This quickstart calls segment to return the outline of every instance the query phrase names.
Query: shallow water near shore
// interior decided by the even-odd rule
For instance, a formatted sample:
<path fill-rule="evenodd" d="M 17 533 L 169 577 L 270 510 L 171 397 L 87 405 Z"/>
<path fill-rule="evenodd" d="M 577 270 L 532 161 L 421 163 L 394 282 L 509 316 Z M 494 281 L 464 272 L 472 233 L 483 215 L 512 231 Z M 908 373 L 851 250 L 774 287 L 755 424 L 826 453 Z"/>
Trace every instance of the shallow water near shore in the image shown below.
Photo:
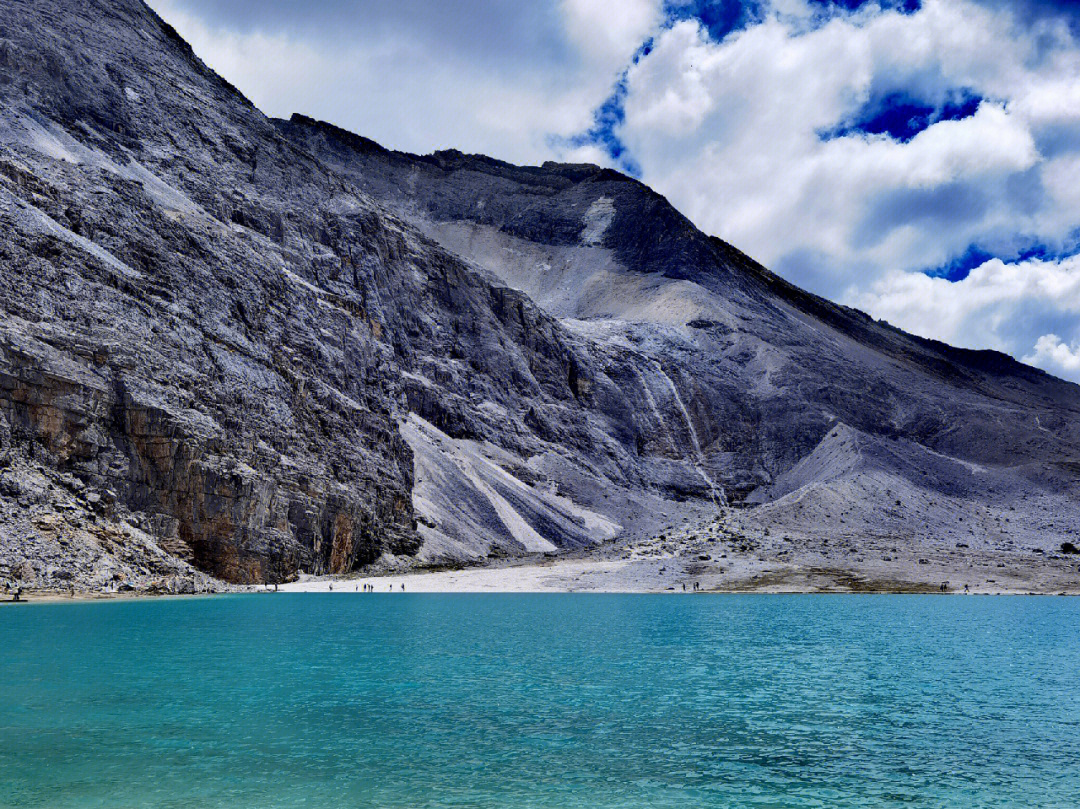
<path fill-rule="evenodd" d="M 0 806 L 11 807 L 826 807 L 1076 807 L 1080 793 L 1080 600 L 1045 597 L 287 594 L 253 594 L 200 599 L 7 606 L 0 609 Z"/>

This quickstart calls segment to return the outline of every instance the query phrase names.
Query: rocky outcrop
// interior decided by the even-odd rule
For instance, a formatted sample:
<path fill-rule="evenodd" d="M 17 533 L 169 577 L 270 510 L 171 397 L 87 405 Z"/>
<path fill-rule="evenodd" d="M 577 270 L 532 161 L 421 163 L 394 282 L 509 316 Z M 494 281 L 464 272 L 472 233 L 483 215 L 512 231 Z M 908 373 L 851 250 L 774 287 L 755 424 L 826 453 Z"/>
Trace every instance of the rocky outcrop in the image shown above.
<path fill-rule="evenodd" d="M 277 139 L 260 114 L 200 64 L 166 26 L 141 4 L 5 3 L 0 158 L 0 206 L 4 323 L 0 344 L 0 411 L 7 426 L 9 466 L 30 460 L 46 474 L 72 475 L 89 493 L 116 503 L 115 524 L 143 528 L 159 547 L 224 580 L 246 582 L 288 579 L 299 571 L 340 572 L 391 553 L 413 553 L 419 545 L 411 510 L 411 455 L 398 434 L 393 412 L 401 388 L 386 367 L 394 352 L 364 309 L 364 292 L 407 245 L 398 228 L 384 226 L 362 197 L 341 193 L 317 166 Z"/>

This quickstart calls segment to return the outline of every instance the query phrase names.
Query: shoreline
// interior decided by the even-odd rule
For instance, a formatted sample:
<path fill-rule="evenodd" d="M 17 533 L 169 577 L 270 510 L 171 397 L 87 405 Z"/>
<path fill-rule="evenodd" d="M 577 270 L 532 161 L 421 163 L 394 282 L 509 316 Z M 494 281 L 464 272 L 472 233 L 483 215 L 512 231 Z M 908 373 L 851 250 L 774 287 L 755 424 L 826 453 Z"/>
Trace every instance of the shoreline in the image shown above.
<path fill-rule="evenodd" d="M 839 594 L 1016 595 L 1080 595 L 1080 576 L 1058 565 L 1016 565 L 1007 572 L 996 571 L 994 580 L 985 577 L 985 568 L 954 566 L 942 561 L 928 566 L 868 564 L 836 567 L 819 558 L 780 561 L 751 556 L 728 557 L 708 565 L 684 556 L 637 558 L 575 556 L 554 559 L 501 561 L 493 564 L 433 569 L 416 568 L 359 575 L 301 575 L 297 581 L 279 584 L 276 593 L 569 593 L 652 594 Z M 74 595 L 60 592 L 24 590 L 21 603 L 111 602 L 147 599 L 204 597 L 242 593 L 275 593 L 265 585 L 225 585 L 220 591 L 184 594 L 173 593 L 76 591 Z M 0 606 L 13 603 L 10 594 L 0 594 Z"/>
<path fill-rule="evenodd" d="M 0 610 L 7 606 L 81 604 L 95 603 L 110 604 L 122 602 L 203 599 L 241 595 L 296 595 L 319 594 L 378 595 L 543 595 L 737 596 L 764 595 L 787 596 L 795 595 L 806 596 L 836 595 L 881 596 L 893 595 L 926 596 L 1041 597 L 1046 598 L 1079 597 L 1080 590 L 1048 590 L 1044 591 L 1011 589 L 968 591 L 938 591 L 914 588 L 878 589 L 806 589 L 752 588 L 674 591 L 668 590 L 613 590 L 503 589 L 494 587 L 485 589 L 458 589 L 416 586 L 403 591 L 377 588 L 371 592 L 358 591 L 348 586 L 359 580 L 337 578 L 319 578 L 290 584 L 304 586 L 287 588 L 280 586 L 278 591 L 258 586 L 238 586 L 238 590 L 195 594 L 161 594 L 145 593 L 125 594 L 103 593 L 79 593 L 74 596 L 65 596 L 46 592 L 24 593 L 21 601 L 13 602 L 10 598 L 0 599 Z M 316 583 L 342 585 L 333 589 L 325 586 L 306 586 Z M 368 577 L 377 581 L 385 577 Z"/>
<path fill-rule="evenodd" d="M 234 589 L 215 592 L 189 593 L 185 594 L 145 592 L 138 591 L 121 593 L 86 591 L 78 591 L 73 595 L 47 591 L 23 591 L 20 601 L 14 601 L 9 594 L 0 594 L 0 608 L 7 606 L 17 606 L 25 604 L 99 603 L 110 603 L 136 601 L 156 601 L 161 600 L 207 598 L 224 595 L 232 595 L 246 593 L 251 591 L 247 586 L 239 585 Z"/>
<path fill-rule="evenodd" d="M 879 571 L 792 565 L 776 566 L 754 561 L 732 566 L 721 574 L 688 575 L 683 571 L 664 571 L 674 560 L 668 559 L 653 563 L 619 560 L 560 560 L 541 563 L 463 568 L 459 570 L 415 571 L 365 576 L 301 576 L 300 580 L 279 586 L 279 592 L 362 592 L 363 584 L 374 586 L 374 593 L 596 593 L 627 594 L 901 594 L 946 595 L 1080 595 L 1080 580 L 1018 581 L 1009 584 L 987 583 L 950 586 L 944 590 L 932 581 L 902 576 L 881 576 Z M 699 582 L 700 590 L 693 590 L 694 580 Z"/>

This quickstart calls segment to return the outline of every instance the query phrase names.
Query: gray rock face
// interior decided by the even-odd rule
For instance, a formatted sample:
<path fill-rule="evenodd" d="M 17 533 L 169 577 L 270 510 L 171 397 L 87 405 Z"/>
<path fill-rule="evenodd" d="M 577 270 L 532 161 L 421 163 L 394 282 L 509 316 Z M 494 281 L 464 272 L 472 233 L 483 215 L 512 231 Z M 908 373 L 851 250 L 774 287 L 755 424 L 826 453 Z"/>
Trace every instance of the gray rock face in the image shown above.
<path fill-rule="evenodd" d="M 69 473 L 93 493 L 113 492 L 119 516 L 145 520 L 161 547 L 218 577 L 233 581 L 277 580 L 303 569 L 333 571 L 418 547 L 410 505 L 411 459 L 390 412 L 401 390 L 384 370 L 394 350 L 377 337 L 378 321 L 366 309 L 361 288 L 411 249 L 410 239 L 303 155 L 279 140 L 261 115 L 196 60 L 185 45 L 147 9 L 135 3 L 102 4 L 3 3 L 0 56 L 0 220 L 4 318 L 0 340 L 0 413 L 11 435 L 6 464 L 48 474 Z M 3 558 L 16 555 L 22 538 L 12 529 Z"/>
<path fill-rule="evenodd" d="M 769 505 L 825 478 L 812 476 L 837 425 L 908 449 L 881 455 L 881 464 L 925 465 L 917 485 L 963 503 L 991 496 L 985 486 L 956 491 L 953 477 L 937 478 L 927 459 L 942 456 L 991 468 L 1006 479 L 1022 466 L 1024 485 L 1070 495 L 1067 463 L 1080 457 L 1080 389 L 995 353 L 962 351 L 915 338 L 791 287 L 724 242 L 701 234 L 659 195 L 620 174 L 590 166 L 519 167 L 458 153 L 406 156 L 308 118 L 272 122 L 200 62 L 170 28 L 137 0 L 0 0 L 0 577 L 47 586 L 212 586 L 202 572 L 232 582 L 279 581 L 307 572 L 343 572 L 398 556 L 434 562 L 585 547 L 608 539 L 644 537 L 677 516 L 712 518 L 734 501 L 779 521 L 789 512 Z"/>
<path fill-rule="evenodd" d="M 1074 456 L 1080 443 L 1080 389 L 998 353 L 966 351 L 918 338 L 794 288 L 721 240 L 701 234 L 654 192 L 629 178 L 591 166 L 518 167 L 452 152 L 423 157 L 388 151 L 331 126 L 298 115 L 278 128 L 392 207 L 437 240 L 537 301 L 571 330 L 593 339 L 607 355 L 641 349 L 643 356 L 615 374 L 644 373 L 652 387 L 668 388 L 656 366 L 674 381 L 704 449 L 745 457 L 740 488 L 766 482 L 811 450 L 837 421 L 871 433 L 907 437 L 940 452 L 992 463 Z M 687 455 L 689 431 L 675 427 L 679 455 Z M 638 413 L 649 409 L 644 390 L 633 406 Z M 731 480 L 730 471 L 716 458 L 714 472 Z"/>

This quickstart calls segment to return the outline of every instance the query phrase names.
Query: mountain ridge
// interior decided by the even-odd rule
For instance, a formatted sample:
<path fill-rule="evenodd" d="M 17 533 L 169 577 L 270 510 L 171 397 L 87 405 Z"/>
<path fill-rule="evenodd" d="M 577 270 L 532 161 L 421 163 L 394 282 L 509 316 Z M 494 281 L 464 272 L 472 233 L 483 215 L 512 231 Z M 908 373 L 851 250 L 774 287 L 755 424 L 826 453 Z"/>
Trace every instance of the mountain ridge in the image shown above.
<path fill-rule="evenodd" d="M 722 240 L 701 233 L 653 190 L 608 168 L 550 163 L 528 168 L 452 151 L 413 157 L 303 116 L 274 122 L 201 62 L 170 26 L 137 0 L 0 0 L 0 226 L 0 308 L 0 577 L 45 589 L 185 591 L 325 574 L 612 547 L 636 548 L 683 519 L 750 538 L 793 519 L 769 488 L 825 443 L 836 426 L 907 448 L 880 457 L 929 459 L 936 454 L 987 467 L 1012 481 L 1028 541 L 1052 549 L 1066 531 L 1077 482 L 1057 470 L 1080 457 L 1080 388 L 1008 360 L 916 338 L 791 286 Z M 909 525 L 912 549 L 928 547 L 945 535 L 920 525 L 929 511 L 875 523 L 879 492 L 845 482 L 869 533 Z M 993 501 L 991 490 L 928 475 L 910 501 L 952 515 L 956 504 Z M 807 548 L 818 539 L 796 520 Z"/>
<path fill-rule="evenodd" d="M 690 229 L 697 230 L 664 197 L 640 181 L 616 170 L 589 164 L 576 164 L 547 161 L 538 166 L 522 166 L 484 155 L 464 153 L 456 149 L 442 150 L 424 155 L 390 149 L 370 139 L 330 123 L 299 113 L 293 113 L 289 120 L 275 119 L 274 123 L 281 129 L 297 126 L 318 130 L 360 152 L 376 154 L 408 165 L 426 163 L 445 171 L 491 169 L 493 173 L 507 171 L 524 178 L 540 178 L 550 174 L 566 178 L 572 185 L 583 181 L 609 179 L 634 184 L 655 197 L 685 221 Z M 859 309 L 841 304 L 802 289 L 777 275 L 718 236 L 702 234 L 720 252 L 741 263 L 744 270 L 758 276 L 762 284 L 773 290 L 782 290 L 784 297 L 791 302 L 803 301 L 807 313 L 827 320 L 829 315 L 848 315 L 852 319 L 870 321 L 880 327 L 942 354 L 946 359 L 981 370 L 1002 372 L 1008 370 L 1034 378 L 1051 377 L 1071 386 L 1075 383 L 1055 377 L 1044 370 L 1025 364 L 1008 354 L 992 349 L 960 348 L 932 338 L 924 338 L 878 320 Z"/>

